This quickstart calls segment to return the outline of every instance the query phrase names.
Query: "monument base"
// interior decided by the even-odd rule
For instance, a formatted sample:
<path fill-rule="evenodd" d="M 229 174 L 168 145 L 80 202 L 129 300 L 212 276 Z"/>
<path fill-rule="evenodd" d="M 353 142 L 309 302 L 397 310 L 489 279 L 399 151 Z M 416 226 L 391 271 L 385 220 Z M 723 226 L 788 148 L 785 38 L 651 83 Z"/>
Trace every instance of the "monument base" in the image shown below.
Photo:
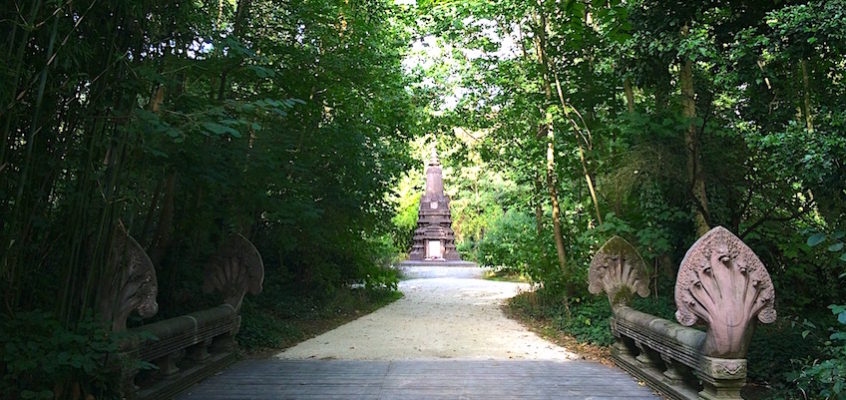
<path fill-rule="evenodd" d="M 465 261 L 404 261 L 393 266 L 399 273 L 402 279 L 450 278 L 477 279 L 483 278 L 486 272 L 490 268 L 480 268 L 476 263 Z"/>
<path fill-rule="evenodd" d="M 476 263 L 468 261 L 446 261 L 424 260 L 407 260 L 394 265 L 398 268 L 403 267 L 477 267 Z"/>

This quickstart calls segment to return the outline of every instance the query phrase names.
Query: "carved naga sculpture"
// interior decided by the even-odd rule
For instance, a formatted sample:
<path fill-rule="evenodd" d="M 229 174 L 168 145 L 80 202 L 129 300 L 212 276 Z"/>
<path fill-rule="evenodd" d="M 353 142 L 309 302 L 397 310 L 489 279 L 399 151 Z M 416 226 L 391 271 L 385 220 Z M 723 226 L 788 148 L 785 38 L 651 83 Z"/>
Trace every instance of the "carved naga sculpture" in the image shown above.
<path fill-rule="evenodd" d="M 593 295 L 604 291 L 607 295 L 612 306 L 625 305 L 629 302 L 634 292 L 643 297 L 649 296 L 649 285 L 648 276 L 644 262 L 639 254 L 633 246 L 625 240 L 618 236 L 614 236 L 605 243 L 598 251 L 591 262 L 589 272 L 589 290 Z"/>
<path fill-rule="evenodd" d="M 112 331 L 122 331 L 126 329 L 126 322 L 128 317 L 133 310 L 137 310 L 141 317 L 148 318 L 156 314 L 158 310 L 158 305 L 156 301 L 157 291 L 157 282 L 155 269 L 151 260 L 137 241 L 129 235 L 122 223 L 118 222 L 112 237 L 112 242 L 103 279 L 101 280 L 99 310 L 106 319 L 112 321 Z"/>
<path fill-rule="evenodd" d="M 212 257 L 207 265 L 204 278 L 203 290 L 207 293 L 215 291 L 221 292 L 224 296 L 225 302 L 230 305 L 238 312 L 246 293 L 257 294 L 261 292 L 264 275 L 263 261 L 260 254 L 253 244 L 243 236 L 239 234 L 234 234 L 229 237 L 216 255 Z"/>
<path fill-rule="evenodd" d="M 700 238 L 687 252 L 680 267 L 675 290 L 676 318 L 682 325 L 690 326 L 702 319 L 708 326 L 703 352 L 707 356 L 721 358 L 741 358 L 745 356 L 756 318 L 763 323 L 773 323 L 777 317 L 774 307 L 774 290 L 769 274 L 757 256 L 738 238 L 723 227 L 716 227 Z"/>

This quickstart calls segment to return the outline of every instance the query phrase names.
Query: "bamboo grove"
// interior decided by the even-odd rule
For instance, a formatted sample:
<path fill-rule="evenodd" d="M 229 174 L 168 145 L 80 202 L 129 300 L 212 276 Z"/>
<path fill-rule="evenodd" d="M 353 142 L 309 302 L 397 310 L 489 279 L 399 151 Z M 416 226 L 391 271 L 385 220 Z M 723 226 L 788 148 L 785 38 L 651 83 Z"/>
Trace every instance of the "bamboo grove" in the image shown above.
<path fill-rule="evenodd" d="M 99 329 L 93 307 L 115 225 L 121 222 L 149 254 L 158 271 L 160 317 L 175 315 L 201 303 L 202 265 L 231 231 L 248 235 L 258 244 L 273 275 L 320 292 L 381 274 L 377 261 L 384 255 L 378 236 L 388 229 L 391 211 L 386 194 L 410 162 L 406 142 L 417 132 L 414 103 L 406 90 L 400 63 L 408 41 L 404 13 L 385 1 L 344 2 L 324 1 L 96 1 L 8 0 L 0 8 L 0 132 L 0 312 L 4 341 L 31 347 L 26 360 L 4 351 L 0 397 L 15 398 L 17 389 L 33 389 L 27 395 L 69 396 L 73 393 L 108 393 L 110 372 L 98 366 L 111 341 L 72 345 L 62 341 L 95 336 Z"/>

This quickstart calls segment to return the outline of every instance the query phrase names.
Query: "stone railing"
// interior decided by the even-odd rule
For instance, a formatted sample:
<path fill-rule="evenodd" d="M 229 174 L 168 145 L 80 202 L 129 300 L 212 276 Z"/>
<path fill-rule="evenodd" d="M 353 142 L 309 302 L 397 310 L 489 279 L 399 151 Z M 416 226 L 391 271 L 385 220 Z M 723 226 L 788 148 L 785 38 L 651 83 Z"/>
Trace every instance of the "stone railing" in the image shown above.
<path fill-rule="evenodd" d="M 592 260 L 589 273 L 590 291 L 595 294 L 605 291 L 612 306 L 611 329 L 616 339 L 612 349 L 612 357 L 619 366 L 671 399 L 742 399 L 740 392 L 746 381 L 747 362 L 745 358 L 756 319 L 763 323 L 775 322 L 773 286 L 767 271 L 756 255 L 738 238 L 724 228 L 718 226 L 702 236 L 687 252 L 679 269 L 675 290 L 676 318 L 682 325 L 632 309 L 628 305 L 634 293 L 646 298 L 648 294 L 648 275 L 643 261 L 635 249 L 622 238 L 614 237 L 604 244 Z M 705 325 L 705 332 L 690 327 L 698 322 Z"/>
<path fill-rule="evenodd" d="M 202 379 L 222 369 L 237 359 L 237 345 L 235 341 L 241 322 L 239 312 L 244 295 L 248 292 L 255 294 L 261 292 L 264 270 L 259 252 L 245 237 L 236 234 L 228 238 L 221 249 L 206 265 L 203 289 L 207 292 L 219 292 L 223 294 L 224 304 L 208 309 L 130 329 L 135 339 L 124 344 L 118 358 L 123 377 L 120 388 L 123 398 L 138 399 L 152 399 L 169 398 Z M 137 310 L 141 316 L 146 318 L 155 314 L 158 308 L 156 302 L 157 286 L 155 269 L 141 246 L 120 225 L 116 232 L 109 264 L 109 272 L 100 291 L 106 294 L 100 304 L 100 312 L 112 321 L 113 331 L 126 331 L 126 319 L 133 310 Z M 126 366 L 133 364 L 124 361 L 134 359 L 156 364 L 157 370 L 141 372 Z"/>

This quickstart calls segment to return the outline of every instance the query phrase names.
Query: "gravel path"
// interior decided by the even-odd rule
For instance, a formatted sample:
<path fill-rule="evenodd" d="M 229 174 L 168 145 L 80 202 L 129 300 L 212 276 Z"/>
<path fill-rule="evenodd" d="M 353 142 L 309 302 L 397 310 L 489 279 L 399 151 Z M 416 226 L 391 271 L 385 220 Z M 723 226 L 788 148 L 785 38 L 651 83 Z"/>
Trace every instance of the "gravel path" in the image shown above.
<path fill-rule="evenodd" d="M 449 359 L 508 360 L 564 360 L 578 358 L 574 354 L 537 336 L 503 314 L 500 307 L 504 300 L 528 288 L 526 284 L 480 280 L 480 268 L 436 267 L 416 267 L 405 272 L 415 278 L 399 282 L 399 287 L 405 297 L 368 315 L 292 347 L 275 356 L 281 359 L 336 359 L 359 360 Z"/>

